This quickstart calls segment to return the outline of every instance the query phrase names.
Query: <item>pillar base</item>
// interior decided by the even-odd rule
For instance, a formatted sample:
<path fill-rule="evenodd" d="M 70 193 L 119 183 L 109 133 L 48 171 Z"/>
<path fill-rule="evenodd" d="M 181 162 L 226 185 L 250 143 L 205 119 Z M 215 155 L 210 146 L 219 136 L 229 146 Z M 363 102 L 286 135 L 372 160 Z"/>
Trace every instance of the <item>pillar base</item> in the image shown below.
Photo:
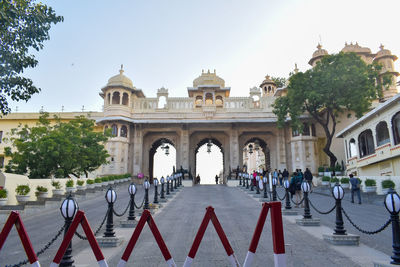
<path fill-rule="evenodd" d="M 137 221 L 135 220 L 128 220 L 124 221 L 120 221 L 120 226 L 123 228 L 135 228 L 137 224 Z"/>
<path fill-rule="evenodd" d="M 117 247 L 122 244 L 122 242 L 125 240 L 121 237 L 97 237 L 96 239 L 100 247 Z"/>
<path fill-rule="evenodd" d="M 163 203 L 167 202 L 167 198 L 162 198 L 164 199 L 159 199 L 159 202 Z"/>
<path fill-rule="evenodd" d="M 320 226 L 320 219 L 318 218 L 307 219 L 301 218 L 303 219 L 296 219 L 296 224 L 303 226 Z"/>
<path fill-rule="evenodd" d="M 390 262 L 392 259 L 391 258 L 386 261 L 373 261 L 373 266 L 376 267 L 392 267 L 397 266 L 399 265 L 391 264 Z"/>
<path fill-rule="evenodd" d="M 298 215 L 298 211 L 291 209 L 282 209 L 282 215 L 290 216 L 294 216 Z"/>
<path fill-rule="evenodd" d="M 333 245 L 355 246 L 358 246 L 360 237 L 359 235 L 348 234 L 344 235 L 327 234 L 323 234 L 323 239 L 327 242 Z"/>

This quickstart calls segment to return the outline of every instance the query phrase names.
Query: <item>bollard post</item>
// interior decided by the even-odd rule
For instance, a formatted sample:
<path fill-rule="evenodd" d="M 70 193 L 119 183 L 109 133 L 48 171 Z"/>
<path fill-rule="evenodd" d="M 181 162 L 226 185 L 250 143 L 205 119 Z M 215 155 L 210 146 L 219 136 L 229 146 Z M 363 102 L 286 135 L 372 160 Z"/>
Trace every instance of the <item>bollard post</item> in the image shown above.
<path fill-rule="evenodd" d="M 106 225 L 106 229 L 104 233 L 103 237 L 115 237 L 115 234 L 113 222 L 113 205 L 117 198 L 117 194 L 116 193 L 111 186 L 110 186 L 106 193 L 105 197 L 107 202 L 108 202 L 108 211 Z"/>
<path fill-rule="evenodd" d="M 253 176 L 251 173 L 249 176 L 250 181 L 249 181 L 251 185 L 250 190 L 250 191 L 254 191 L 254 189 Z"/>
<path fill-rule="evenodd" d="M 391 188 L 390 188 L 387 195 L 386 195 L 384 204 L 385 204 L 386 209 L 388 210 L 391 215 L 392 231 L 392 240 L 393 254 L 391 257 L 392 260 L 391 263 L 392 264 L 400 265 L 400 231 L 399 220 L 400 202 L 400 198 L 396 191 Z"/>
<path fill-rule="evenodd" d="M 291 209 L 291 205 L 290 201 L 289 190 L 290 184 L 288 179 L 287 178 L 284 182 L 285 194 L 285 208 L 286 210 Z"/>
<path fill-rule="evenodd" d="M 268 198 L 267 187 L 267 179 L 268 178 L 264 177 L 263 178 L 264 190 L 263 188 L 264 193 L 263 197 L 266 198 Z"/>
<path fill-rule="evenodd" d="M 154 185 L 154 191 L 155 191 L 154 195 L 154 199 L 153 203 L 159 203 L 158 200 L 158 183 L 159 183 L 157 178 L 156 177 L 153 181 Z"/>
<path fill-rule="evenodd" d="M 134 184 L 135 183 L 131 183 L 128 188 L 128 191 L 130 195 L 130 204 L 128 216 L 127 220 L 135 220 L 135 205 L 134 201 L 136 192 L 136 188 Z"/>
<path fill-rule="evenodd" d="M 170 195 L 169 185 L 170 183 L 170 178 L 168 175 L 166 179 L 167 179 L 167 188 L 166 195 Z"/>
<path fill-rule="evenodd" d="M 239 177 L 239 186 L 241 186 L 242 185 L 241 174 L 242 173 L 237 174 L 236 178 L 238 175 Z"/>
<path fill-rule="evenodd" d="M 256 194 L 260 194 L 259 185 L 260 176 L 258 174 L 256 177 L 256 187 L 257 191 L 256 189 Z"/>
<path fill-rule="evenodd" d="M 335 185 L 332 189 L 332 194 L 335 199 L 336 203 L 336 220 L 335 225 L 334 234 L 339 235 L 346 235 L 346 230 L 345 230 L 343 225 L 344 225 L 342 214 L 341 201 L 343 199 L 344 195 L 344 191 L 342 187 L 340 186 L 338 182 L 337 181 Z"/>
<path fill-rule="evenodd" d="M 173 180 L 173 173 L 170 177 L 170 192 L 172 193 L 174 191 Z"/>
<path fill-rule="evenodd" d="M 145 193 L 144 208 L 142 209 L 149 210 L 149 206 L 148 191 L 150 187 L 150 182 L 149 184 L 148 180 L 145 180 L 143 185 L 145 189 Z"/>
<path fill-rule="evenodd" d="M 177 184 L 177 174 L 174 174 L 174 185 L 175 185 L 174 189 L 178 189 Z"/>
<path fill-rule="evenodd" d="M 304 213 L 303 218 L 306 219 L 312 219 L 312 214 L 311 216 L 309 204 L 308 194 L 310 190 L 310 186 L 308 182 L 307 181 L 303 181 L 305 182 L 302 182 L 301 186 L 304 196 Z"/>
<path fill-rule="evenodd" d="M 277 201 L 277 195 L 276 188 L 277 182 L 277 178 L 273 177 L 275 178 L 272 178 L 272 197 L 273 197 L 272 201 Z"/>
<path fill-rule="evenodd" d="M 164 193 L 164 185 L 165 181 L 164 177 L 161 177 L 160 181 L 161 185 L 161 189 L 160 198 L 163 199 L 165 198 Z"/>
<path fill-rule="evenodd" d="M 62 203 L 60 209 L 61 213 L 65 220 L 65 223 L 64 236 L 65 238 L 67 232 L 76 213 L 78 209 L 78 206 L 76 202 L 73 198 L 70 192 L 68 196 Z M 59 266 L 62 267 L 66 267 L 73 266 L 74 261 L 72 258 L 72 242 L 70 242 L 60 262 Z"/>

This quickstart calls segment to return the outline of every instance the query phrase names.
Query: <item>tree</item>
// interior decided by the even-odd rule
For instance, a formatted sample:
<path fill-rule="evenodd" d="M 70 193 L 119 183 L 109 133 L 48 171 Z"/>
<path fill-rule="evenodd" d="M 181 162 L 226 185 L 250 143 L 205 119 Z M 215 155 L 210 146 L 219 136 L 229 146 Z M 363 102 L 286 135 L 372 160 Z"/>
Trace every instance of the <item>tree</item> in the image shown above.
<path fill-rule="evenodd" d="M 10 112 L 7 99 L 10 98 L 15 101 L 23 100 L 28 101 L 34 93 L 38 93 L 41 89 L 34 86 L 32 80 L 21 75 L 26 68 L 34 68 L 38 63 L 34 55 L 29 53 L 29 49 L 32 48 L 38 51 L 43 48 L 43 42 L 49 39 L 49 31 L 52 23 L 57 23 L 63 21 L 63 17 L 57 16 L 52 8 L 40 3 L 36 4 L 33 0 L 2 0 L 0 3 L 0 90 L 0 110 L 1 114 L 6 114 Z"/>
<path fill-rule="evenodd" d="M 109 131 L 103 133 L 94 131 L 95 122 L 83 116 L 76 117 L 75 119 L 68 122 L 62 122 L 59 118 L 55 116 L 55 124 L 51 125 L 48 113 L 42 113 L 36 126 L 30 127 L 21 125 L 17 128 L 12 130 L 10 139 L 15 149 L 13 152 L 11 147 L 5 147 L 5 155 L 11 157 L 11 159 L 6 167 L 6 171 L 22 174 L 28 173 L 30 178 L 46 178 L 53 175 L 57 177 L 67 177 L 71 174 L 78 177 L 82 174 L 88 175 L 88 173 L 95 170 L 103 164 L 107 163 L 108 154 L 103 144 L 111 135 Z"/>
<path fill-rule="evenodd" d="M 300 116 L 305 115 L 311 116 L 316 122 L 322 126 L 326 137 L 326 143 L 323 149 L 330 159 L 330 166 L 334 167 L 337 159 L 330 149 L 335 132 L 339 117 L 348 113 L 347 116 L 354 112 L 357 118 L 361 117 L 365 112 L 369 110 L 372 100 L 382 96 L 382 91 L 384 87 L 390 83 L 390 78 L 384 74 L 380 76 L 381 66 L 376 63 L 368 65 L 357 55 L 353 53 L 340 53 L 331 55 L 324 56 L 321 60 L 315 67 L 305 72 L 299 72 L 292 75 L 289 79 L 289 84 L 287 88 L 287 95 L 276 99 L 273 112 L 278 116 L 278 126 L 283 127 L 287 118 L 290 117 L 290 125 L 292 129 L 301 132 L 303 128 Z"/>
<path fill-rule="evenodd" d="M 271 77 L 271 80 L 275 83 L 277 88 L 280 88 L 285 87 L 287 79 L 286 81 L 286 78 L 280 77 Z"/>

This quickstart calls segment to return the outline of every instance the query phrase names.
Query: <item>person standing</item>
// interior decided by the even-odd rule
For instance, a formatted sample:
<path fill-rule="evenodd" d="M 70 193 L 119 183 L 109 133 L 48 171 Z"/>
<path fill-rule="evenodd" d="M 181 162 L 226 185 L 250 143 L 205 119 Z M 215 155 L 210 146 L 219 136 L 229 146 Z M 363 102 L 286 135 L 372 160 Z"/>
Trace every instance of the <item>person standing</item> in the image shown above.
<path fill-rule="evenodd" d="M 284 180 L 288 180 L 289 176 L 289 173 L 286 168 L 285 168 L 282 174 Z"/>
<path fill-rule="evenodd" d="M 306 170 L 304 173 L 304 177 L 306 181 L 307 181 L 310 186 L 311 190 L 313 185 L 312 181 L 313 177 L 313 176 L 311 172 L 307 167 Z"/>
<path fill-rule="evenodd" d="M 215 181 L 218 186 L 218 178 L 219 180 L 218 175 L 215 176 Z"/>
<path fill-rule="evenodd" d="M 278 171 L 278 175 L 279 181 L 281 188 L 283 185 L 283 176 L 281 171 L 279 169 Z"/>
<path fill-rule="evenodd" d="M 350 177 L 351 191 L 351 203 L 354 203 L 354 195 L 356 192 L 358 199 L 358 204 L 361 204 L 361 198 L 360 185 L 360 181 L 356 178 L 355 178 L 353 174 L 350 174 L 349 177 Z"/>

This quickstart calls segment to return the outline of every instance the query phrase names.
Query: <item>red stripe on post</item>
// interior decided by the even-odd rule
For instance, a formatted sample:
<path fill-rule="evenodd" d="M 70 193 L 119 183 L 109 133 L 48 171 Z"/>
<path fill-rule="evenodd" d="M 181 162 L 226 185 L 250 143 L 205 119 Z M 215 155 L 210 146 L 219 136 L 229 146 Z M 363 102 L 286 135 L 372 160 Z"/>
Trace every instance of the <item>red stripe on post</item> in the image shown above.
<path fill-rule="evenodd" d="M 81 225 L 85 233 L 89 243 L 95 256 L 97 261 L 104 260 L 104 257 L 92 230 L 85 215 L 83 215 L 83 218 L 81 222 Z"/>
<path fill-rule="evenodd" d="M 263 203 L 262 208 L 256 227 L 249 247 L 249 251 L 253 253 L 255 253 L 258 246 L 259 241 L 265 222 L 266 218 L 268 214 L 269 208 L 269 204 L 267 203 Z"/>
<path fill-rule="evenodd" d="M 284 238 L 283 227 L 282 217 L 281 210 L 281 202 L 270 202 L 269 204 L 271 208 L 271 227 L 273 237 L 273 241 L 274 253 L 277 254 L 284 254 L 285 252 Z"/>
<path fill-rule="evenodd" d="M 126 262 L 127 262 L 138 239 L 145 224 L 150 213 L 148 210 L 144 210 L 140 219 L 133 233 L 121 258 L 123 260 Z"/>
<path fill-rule="evenodd" d="M 210 211 L 211 213 L 214 209 L 210 206 L 206 208 L 206 213 L 202 221 L 198 231 L 194 240 L 191 248 L 189 252 L 188 257 L 194 259 L 200 244 L 205 232 L 209 222 L 210 218 Z"/>
<path fill-rule="evenodd" d="M 229 242 L 218 219 L 213 209 L 210 213 L 211 213 L 211 220 L 221 241 L 225 249 L 228 256 L 232 255 L 234 253 L 232 247 L 231 247 Z"/>
<path fill-rule="evenodd" d="M 154 220 L 151 215 L 150 213 L 149 216 L 149 220 L 147 221 L 150 228 L 163 255 L 166 261 L 170 260 L 172 257 L 161 235 L 156 225 Z"/>
<path fill-rule="evenodd" d="M 0 250 L 1 250 L 7 238 L 10 231 L 11 231 L 12 227 L 16 221 L 19 216 L 19 213 L 14 211 L 12 211 L 9 216 L 0 234 Z"/>

